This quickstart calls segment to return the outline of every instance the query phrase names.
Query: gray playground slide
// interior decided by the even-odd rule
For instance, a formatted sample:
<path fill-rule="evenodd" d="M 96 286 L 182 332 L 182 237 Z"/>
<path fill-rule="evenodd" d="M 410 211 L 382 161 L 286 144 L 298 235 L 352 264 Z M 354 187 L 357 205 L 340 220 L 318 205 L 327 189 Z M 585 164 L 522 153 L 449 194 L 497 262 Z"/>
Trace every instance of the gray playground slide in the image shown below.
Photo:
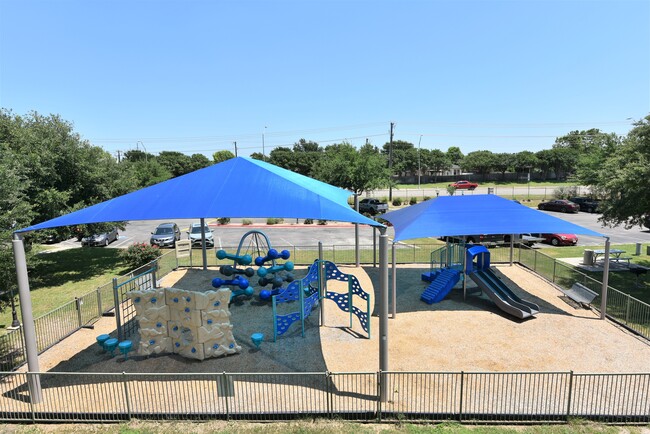
<path fill-rule="evenodd" d="M 489 269 L 485 270 L 479 271 L 470 274 L 470 278 L 491 298 L 500 309 L 518 318 L 523 319 L 534 315 L 539 312 L 539 308 L 536 304 L 521 299 L 515 294 Z"/>

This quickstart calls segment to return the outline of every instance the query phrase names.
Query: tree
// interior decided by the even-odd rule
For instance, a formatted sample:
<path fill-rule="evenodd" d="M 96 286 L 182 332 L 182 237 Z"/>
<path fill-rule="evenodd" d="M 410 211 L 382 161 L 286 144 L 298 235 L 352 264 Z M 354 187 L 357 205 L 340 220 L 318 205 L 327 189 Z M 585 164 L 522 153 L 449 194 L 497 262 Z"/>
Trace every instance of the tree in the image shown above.
<path fill-rule="evenodd" d="M 618 225 L 622 224 L 627 228 L 637 225 L 643 225 L 650 217 L 650 189 L 648 189 L 648 179 L 650 179 L 650 115 L 637 122 L 621 143 L 612 142 L 608 143 L 608 152 L 597 173 L 594 185 L 603 192 L 604 201 L 598 206 L 602 213 L 601 221 L 609 225 Z"/>
<path fill-rule="evenodd" d="M 459 147 L 451 146 L 453 147 L 449 147 L 446 154 L 451 164 L 460 166 L 464 157 L 464 156 Z"/>
<path fill-rule="evenodd" d="M 491 171 L 494 165 L 494 154 L 489 151 L 484 150 L 480 151 L 475 151 L 467 154 L 462 161 L 461 165 L 464 170 L 480 174 L 484 176 Z"/>
<path fill-rule="evenodd" d="M 522 151 L 514 155 L 513 168 L 517 173 L 522 174 L 527 174 L 532 172 L 530 171 L 536 167 L 538 163 L 536 157 L 534 153 L 530 151 Z"/>
<path fill-rule="evenodd" d="M 17 293 L 16 278 L 12 246 L 12 232 L 17 229 L 28 226 L 31 222 L 33 215 L 32 208 L 26 193 L 29 182 L 18 162 L 17 156 L 9 149 L 7 145 L 0 142 L 0 312 L 6 306 L 10 299 L 10 291 Z M 26 244 L 27 249 L 30 244 Z"/>
<path fill-rule="evenodd" d="M 269 162 L 270 158 L 266 156 L 259 152 L 255 152 L 250 155 L 250 156 L 253 160 L 254 159 L 262 161 Z"/>
<path fill-rule="evenodd" d="M 385 161 L 378 149 L 369 144 L 364 145 L 361 149 L 357 150 L 349 143 L 345 143 L 331 145 L 326 147 L 320 163 L 314 170 L 314 177 L 322 181 L 343 188 L 348 189 L 358 194 L 366 191 L 388 186 L 389 172 Z"/>
<path fill-rule="evenodd" d="M 447 169 L 451 166 L 451 162 L 445 153 L 440 150 L 436 149 L 430 150 L 422 149 L 420 159 L 421 157 L 421 163 L 425 171 L 427 170 L 434 172 L 435 182 L 437 182 L 437 177 L 439 173 Z"/>
<path fill-rule="evenodd" d="M 504 180 L 505 178 L 505 172 L 512 168 L 514 164 L 514 155 L 510 153 L 500 153 L 494 154 L 493 163 L 493 169 L 501 173 L 501 179 Z"/>
<path fill-rule="evenodd" d="M 91 145 L 74 132 L 70 123 L 63 120 L 57 115 L 44 116 L 33 112 L 24 117 L 18 116 L 7 110 L 0 110 L 0 143 L 4 144 L 5 152 L 11 152 L 22 175 L 31 181 L 26 185 L 24 192 L 33 205 L 34 221 L 42 221 L 62 215 L 80 204 L 90 205 L 126 192 L 124 178 L 129 175 L 119 168 L 117 163 L 110 154 L 100 148 Z"/>
<path fill-rule="evenodd" d="M 416 173 L 418 168 L 417 159 L 417 150 L 413 144 L 406 141 L 398 140 L 393 142 L 392 147 L 392 172 L 395 174 L 400 174 L 408 172 L 411 173 Z M 387 162 L 389 160 L 391 144 L 388 142 L 383 145 L 382 152 Z"/>
<path fill-rule="evenodd" d="M 190 157 L 180 152 L 174 151 L 161 151 L 155 160 L 163 167 L 172 174 L 172 177 L 177 177 L 191 172 L 191 162 Z"/>
<path fill-rule="evenodd" d="M 213 155 L 213 159 L 214 163 L 220 163 L 227 160 L 234 158 L 235 158 L 235 156 L 231 151 L 227 150 L 219 150 L 221 151 L 216 151 Z"/>
<path fill-rule="evenodd" d="M 201 154 L 192 154 L 190 157 L 190 171 L 194 171 L 210 166 L 212 163 L 205 155 Z"/>

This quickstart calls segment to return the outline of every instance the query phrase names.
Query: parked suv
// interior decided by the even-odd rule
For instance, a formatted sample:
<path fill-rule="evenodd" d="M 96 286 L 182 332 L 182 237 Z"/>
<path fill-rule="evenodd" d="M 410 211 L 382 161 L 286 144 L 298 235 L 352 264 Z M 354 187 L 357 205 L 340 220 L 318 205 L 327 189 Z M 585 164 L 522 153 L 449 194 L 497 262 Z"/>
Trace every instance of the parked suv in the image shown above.
<path fill-rule="evenodd" d="M 579 205 L 581 211 L 592 213 L 594 213 L 598 211 L 599 200 L 586 197 L 575 197 L 570 199 L 570 201 Z"/>
<path fill-rule="evenodd" d="M 188 234 L 188 238 L 191 242 L 192 247 L 196 246 L 201 247 L 202 245 L 202 238 L 201 223 L 192 223 L 189 229 Z M 203 231 L 205 234 L 206 247 L 214 247 L 214 241 L 213 234 L 210 228 L 205 224 Z"/>
<path fill-rule="evenodd" d="M 157 245 L 160 247 L 164 247 L 168 246 L 174 248 L 176 241 L 180 240 L 181 232 L 178 227 L 176 223 L 170 223 L 166 223 L 160 224 L 152 234 L 150 240 L 150 245 Z"/>

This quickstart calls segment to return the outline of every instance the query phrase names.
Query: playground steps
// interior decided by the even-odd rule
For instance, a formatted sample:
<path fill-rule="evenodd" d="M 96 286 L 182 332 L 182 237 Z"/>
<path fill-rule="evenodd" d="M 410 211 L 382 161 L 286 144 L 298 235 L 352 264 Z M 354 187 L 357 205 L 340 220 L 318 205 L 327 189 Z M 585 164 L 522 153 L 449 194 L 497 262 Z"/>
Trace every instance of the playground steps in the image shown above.
<path fill-rule="evenodd" d="M 440 272 L 439 270 L 435 270 L 435 271 L 426 272 L 421 274 L 421 280 L 427 282 L 433 282 L 436 278 Z"/>
<path fill-rule="evenodd" d="M 460 279 L 460 271 L 447 268 L 442 270 L 438 275 L 424 291 L 421 296 L 420 299 L 426 303 L 431 304 L 439 302 L 447 295 Z"/>

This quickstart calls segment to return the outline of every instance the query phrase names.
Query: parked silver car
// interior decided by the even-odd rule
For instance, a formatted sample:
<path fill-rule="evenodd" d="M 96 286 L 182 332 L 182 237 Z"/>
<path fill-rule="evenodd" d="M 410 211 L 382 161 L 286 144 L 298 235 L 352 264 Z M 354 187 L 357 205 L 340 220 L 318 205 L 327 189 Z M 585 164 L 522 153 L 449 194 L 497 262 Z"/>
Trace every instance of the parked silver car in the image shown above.
<path fill-rule="evenodd" d="M 202 238 L 201 223 L 192 223 L 189 229 L 188 234 L 188 238 L 191 242 L 192 247 L 196 246 L 201 247 L 202 245 Z M 213 234 L 210 228 L 206 225 L 204 225 L 204 229 L 206 244 L 207 247 L 214 247 L 214 241 Z"/>
<path fill-rule="evenodd" d="M 160 247 L 175 247 L 176 241 L 180 240 L 181 232 L 176 223 L 168 222 L 170 223 L 166 223 L 160 224 L 152 234 L 150 240 L 150 245 L 156 245 Z"/>
<path fill-rule="evenodd" d="M 81 238 L 81 246 L 108 246 L 112 242 L 118 239 L 119 235 L 116 227 L 111 230 L 111 231 L 103 233 L 98 234 L 94 234 L 90 236 Z"/>

